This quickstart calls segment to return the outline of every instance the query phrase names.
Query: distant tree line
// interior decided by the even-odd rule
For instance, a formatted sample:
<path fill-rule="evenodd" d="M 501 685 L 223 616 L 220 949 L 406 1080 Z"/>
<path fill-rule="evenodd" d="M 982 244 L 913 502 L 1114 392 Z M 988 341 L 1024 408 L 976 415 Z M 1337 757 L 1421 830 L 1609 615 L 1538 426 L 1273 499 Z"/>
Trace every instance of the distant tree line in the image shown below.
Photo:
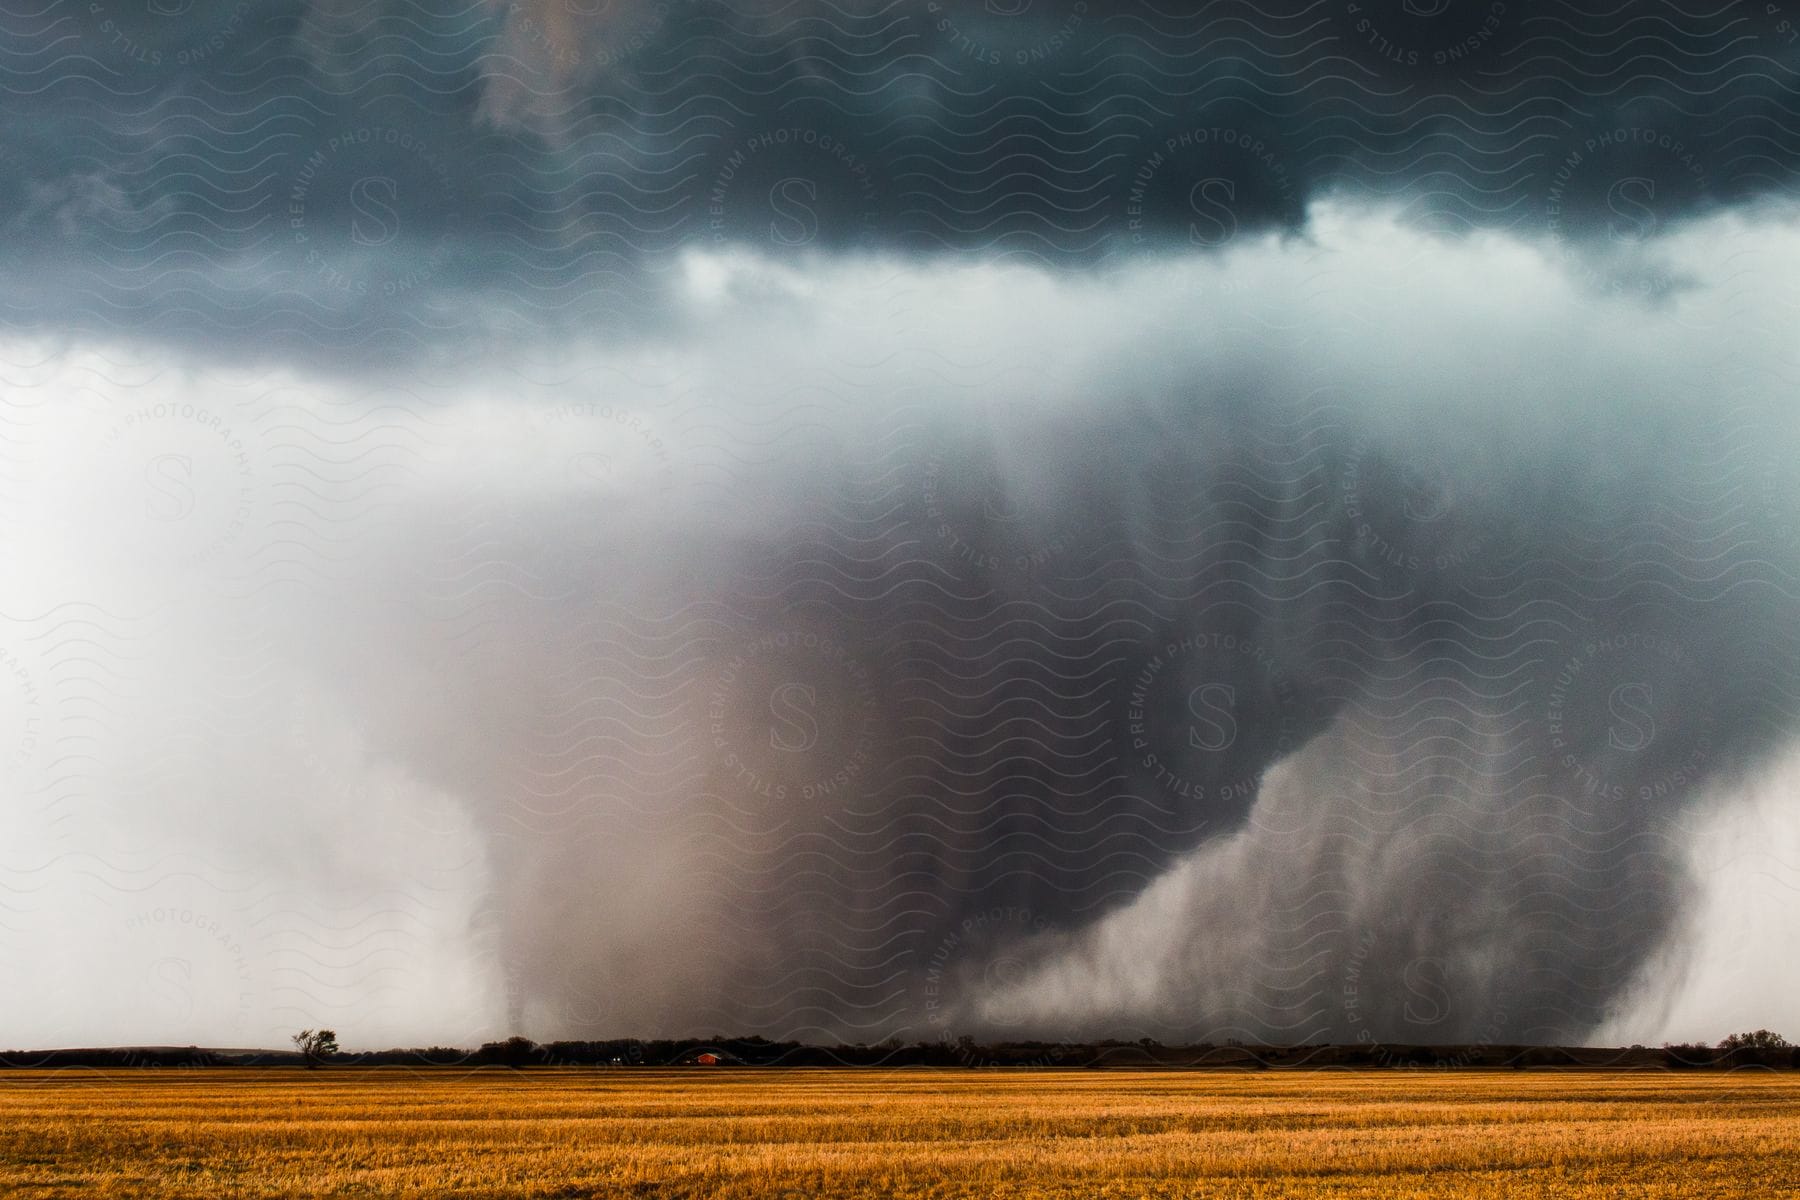
<path fill-rule="evenodd" d="M 332 1030 L 308 1031 L 295 1037 L 296 1052 L 224 1052 L 201 1048 L 99 1049 L 0 1052 L 0 1067 L 37 1068 L 77 1066 L 107 1069 L 322 1065 L 334 1067 L 402 1066 L 639 1068 L 714 1063 L 724 1066 L 785 1067 L 1227 1068 L 1232 1069 L 1381 1067 L 1405 1069 L 1605 1067 L 1626 1068 L 1800 1068 L 1800 1049 L 1766 1029 L 1732 1035 L 1715 1046 L 1692 1044 L 1618 1048 L 1474 1045 L 1427 1046 L 1371 1043 L 1343 1045 L 1260 1046 L 1237 1043 L 1166 1046 L 1151 1039 L 1067 1043 L 1036 1041 L 980 1043 L 969 1037 L 907 1043 L 815 1045 L 756 1036 L 673 1039 L 627 1039 L 537 1042 L 521 1036 L 487 1043 L 476 1049 L 437 1047 L 367 1051 L 339 1051 Z"/>
<path fill-rule="evenodd" d="M 1693 1044 L 1671 1044 L 1664 1047 L 1669 1066 L 1677 1067 L 1756 1066 L 1774 1068 L 1800 1068 L 1800 1048 L 1790 1044 L 1783 1036 L 1765 1029 L 1729 1035 L 1713 1047 Z"/>

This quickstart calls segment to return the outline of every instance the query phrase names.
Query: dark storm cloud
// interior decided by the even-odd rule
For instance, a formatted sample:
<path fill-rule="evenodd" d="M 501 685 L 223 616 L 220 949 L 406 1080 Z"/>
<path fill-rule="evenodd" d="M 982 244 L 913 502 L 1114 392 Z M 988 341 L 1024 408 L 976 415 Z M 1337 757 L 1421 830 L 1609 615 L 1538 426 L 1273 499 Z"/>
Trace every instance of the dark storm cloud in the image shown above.
<path fill-rule="evenodd" d="M 1685 217 L 1793 184 L 1793 91 L 1800 44 L 1776 6 L 1570 8 L 1335 0 L 1303 5 L 1102 6 L 1078 0 L 794 6 L 567 0 L 472 4 L 437 14 L 407 6 L 202 0 L 175 6 L 42 3 L 8 10 L 0 135 L 9 318 L 16 323 L 147 330 L 176 338 L 369 347 L 521 325 L 630 325 L 653 316 L 665 254 L 681 247 L 744 244 L 781 255 L 824 249 L 975 252 L 1083 266 L 1175 246 L 1216 249 L 1259 227 L 1295 228 L 1309 200 L 1337 188 L 1394 198 L 1432 228 L 1503 227 L 1569 244 L 1641 239 Z"/>

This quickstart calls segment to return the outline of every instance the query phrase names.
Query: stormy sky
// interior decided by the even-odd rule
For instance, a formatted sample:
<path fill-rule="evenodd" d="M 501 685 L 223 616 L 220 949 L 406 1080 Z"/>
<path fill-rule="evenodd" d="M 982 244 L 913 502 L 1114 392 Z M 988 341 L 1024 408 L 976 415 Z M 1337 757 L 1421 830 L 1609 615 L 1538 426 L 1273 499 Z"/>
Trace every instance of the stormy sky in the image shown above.
<path fill-rule="evenodd" d="M 1528 6 L 1415 0 L 1100 5 L 1087 0 L 472 0 L 442 5 L 238 0 L 6 0 L 0 34 L 0 968 L 0 1045 L 279 1044 L 300 1026 L 333 1026 L 349 1046 L 726 1033 L 821 1039 L 1152 1036 L 1172 1041 L 1651 1042 L 1800 1025 L 1789 945 L 1800 930 L 1800 361 L 1799 16 L 1774 3 Z"/>

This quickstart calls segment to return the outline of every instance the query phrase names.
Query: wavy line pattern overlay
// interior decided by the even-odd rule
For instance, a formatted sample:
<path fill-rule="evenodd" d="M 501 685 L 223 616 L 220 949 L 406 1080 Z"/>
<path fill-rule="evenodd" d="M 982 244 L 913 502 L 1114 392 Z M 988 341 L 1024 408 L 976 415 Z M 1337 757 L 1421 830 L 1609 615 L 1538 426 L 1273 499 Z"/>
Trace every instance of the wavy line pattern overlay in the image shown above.
<path fill-rule="evenodd" d="M 1782 5 L 1697 0 L 1563 6 L 1404 0 L 1106 4 L 1083 0 L 381 0 L 17 0 L 0 29 L 0 962 L 16 982 L 0 1041 L 258 1046 L 325 1024 L 356 1045 L 723 1033 L 826 1041 L 1080 1038 L 1496 1044 L 1686 1035 L 1793 1014 L 1747 927 L 1794 928 L 1800 586 L 1794 192 L 1800 161 L 1800 28 Z"/>

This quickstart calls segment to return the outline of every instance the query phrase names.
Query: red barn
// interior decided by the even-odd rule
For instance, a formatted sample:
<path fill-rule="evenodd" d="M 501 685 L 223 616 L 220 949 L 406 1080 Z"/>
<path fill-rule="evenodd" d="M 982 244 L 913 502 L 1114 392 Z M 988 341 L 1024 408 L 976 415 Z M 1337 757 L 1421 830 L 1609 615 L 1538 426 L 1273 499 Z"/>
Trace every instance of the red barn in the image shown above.
<path fill-rule="evenodd" d="M 709 1052 L 699 1054 L 693 1061 L 696 1065 L 709 1066 L 713 1066 L 718 1065 L 721 1061 L 720 1057 L 716 1054 Z"/>

